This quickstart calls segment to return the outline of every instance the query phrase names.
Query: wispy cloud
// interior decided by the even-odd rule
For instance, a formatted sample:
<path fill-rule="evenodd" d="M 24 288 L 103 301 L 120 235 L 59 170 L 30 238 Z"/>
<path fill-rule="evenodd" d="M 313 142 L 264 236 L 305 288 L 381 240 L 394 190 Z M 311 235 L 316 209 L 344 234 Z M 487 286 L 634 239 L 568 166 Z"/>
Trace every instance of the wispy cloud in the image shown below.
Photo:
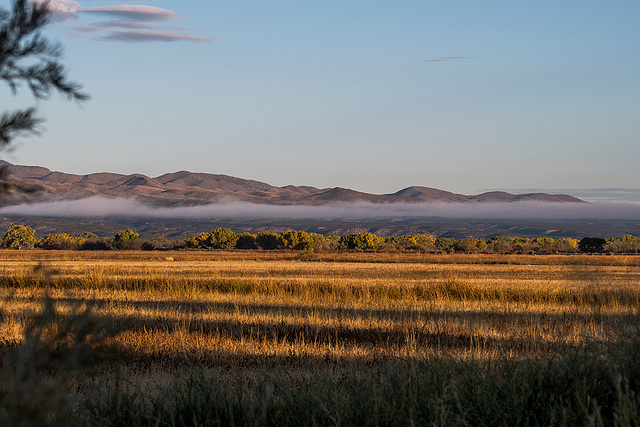
<path fill-rule="evenodd" d="M 151 22 L 144 22 L 124 20 L 116 20 L 112 21 L 105 21 L 95 22 L 89 25 L 79 26 L 74 27 L 77 29 L 81 29 L 85 31 L 103 31 L 107 28 L 145 29 L 154 29 L 177 30 L 192 30 L 192 28 L 188 27 L 171 26 L 163 25 Z"/>
<path fill-rule="evenodd" d="M 461 219 L 487 219 L 492 220 L 515 219 L 546 220 L 619 220 L 640 218 L 640 205 L 634 204 L 517 202 L 509 203 L 430 203 L 404 204 L 377 204 L 364 202 L 344 204 L 313 206 L 287 205 L 265 205 L 234 201 L 187 207 L 153 207 L 133 199 L 115 199 L 100 197 L 94 197 L 86 199 L 57 201 L 18 205 L 0 208 L 0 215 L 18 215 L 48 217 L 110 217 L 202 219 L 211 218 L 326 219 L 417 218 L 439 217 Z"/>
<path fill-rule="evenodd" d="M 140 30 L 114 30 L 105 35 L 97 37 L 95 39 L 122 41 L 134 42 L 157 41 L 169 42 L 174 41 L 188 41 L 209 42 L 211 39 L 192 34 L 162 31 Z"/>
<path fill-rule="evenodd" d="M 73 19 L 79 19 L 83 16 L 91 16 L 112 17 L 121 19 L 101 21 L 78 25 L 72 27 L 73 36 L 97 40 L 126 41 L 124 42 L 185 41 L 210 42 L 212 39 L 191 33 L 193 28 L 163 25 L 158 23 L 181 20 L 182 16 L 174 11 L 153 6 L 139 5 L 122 5 L 83 7 L 79 2 L 72 0 L 28 0 L 35 3 L 48 3 L 54 19 L 63 22 Z"/>
<path fill-rule="evenodd" d="M 430 59 L 425 62 L 443 62 L 460 60 L 469 59 L 474 59 L 474 57 L 462 56 L 449 56 L 445 57 L 439 57 Z"/>
<path fill-rule="evenodd" d="M 112 16 L 143 21 L 171 21 L 181 19 L 180 15 L 170 10 L 151 6 L 135 5 L 118 5 L 114 6 L 108 6 L 84 8 L 77 9 L 77 12 L 83 13 Z"/>

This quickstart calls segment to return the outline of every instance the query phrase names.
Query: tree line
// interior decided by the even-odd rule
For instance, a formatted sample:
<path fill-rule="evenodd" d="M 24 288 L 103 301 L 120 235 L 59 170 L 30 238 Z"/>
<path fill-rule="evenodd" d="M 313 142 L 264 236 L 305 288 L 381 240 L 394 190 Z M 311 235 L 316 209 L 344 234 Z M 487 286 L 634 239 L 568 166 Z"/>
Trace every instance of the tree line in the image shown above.
<path fill-rule="evenodd" d="M 531 238 L 496 236 L 489 239 L 466 238 L 460 239 L 441 237 L 437 238 L 423 234 L 383 237 L 367 232 L 348 234 L 341 236 L 332 235 L 328 236 L 303 231 L 289 230 L 279 233 L 268 231 L 237 233 L 230 229 L 219 227 L 208 233 L 203 233 L 183 239 L 170 239 L 162 235 L 156 235 L 148 239 L 143 239 L 133 230 L 124 230 L 110 237 L 100 237 L 93 233 L 84 233 L 74 236 L 67 233 L 51 233 L 37 239 L 33 228 L 21 225 L 12 225 L 6 231 L 1 240 L 2 248 L 21 249 L 70 250 L 187 250 L 191 249 L 212 250 L 287 250 L 310 251 L 354 251 L 452 253 L 513 253 L 536 254 L 571 253 L 619 253 L 640 254 L 640 238 L 631 235 L 610 238 L 584 237 L 580 239 L 543 237 Z"/>

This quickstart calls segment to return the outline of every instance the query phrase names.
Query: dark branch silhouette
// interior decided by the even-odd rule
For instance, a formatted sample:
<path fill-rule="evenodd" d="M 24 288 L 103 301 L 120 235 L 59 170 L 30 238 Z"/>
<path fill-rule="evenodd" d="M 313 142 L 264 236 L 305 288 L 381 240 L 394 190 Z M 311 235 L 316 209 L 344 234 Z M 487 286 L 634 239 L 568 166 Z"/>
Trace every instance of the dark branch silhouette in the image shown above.
<path fill-rule="evenodd" d="M 26 85 L 36 100 L 49 99 L 53 93 L 59 93 L 68 99 L 81 102 L 89 99 L 88 95 L 82 91 L 82 85 L 67 79 L 65 67 L 59 62 L 62 57 L 63 50 L 61 45 L 48 39 L 41 34 L 41 30 L 50 23 L 51 14 L 47 3 L 29 3 L 25 0 L 14 0 L 11 12 L 0 7 L 0 77 L 9 87 L 13 95 L 17 95 L 19 86 Z M 36 106 L 20 110 L 3 112 L 0 116 L 0 151 L 8 148 L 17 136 L 27 134 L 39 134 L 38 127 L 45 120 L 38 115 Z M 6 183 L 0 183 L 0 191 L 4 192 L 8 190 Z M 0 170 L 0 181 L 6 176 L 6 171 Z"/>

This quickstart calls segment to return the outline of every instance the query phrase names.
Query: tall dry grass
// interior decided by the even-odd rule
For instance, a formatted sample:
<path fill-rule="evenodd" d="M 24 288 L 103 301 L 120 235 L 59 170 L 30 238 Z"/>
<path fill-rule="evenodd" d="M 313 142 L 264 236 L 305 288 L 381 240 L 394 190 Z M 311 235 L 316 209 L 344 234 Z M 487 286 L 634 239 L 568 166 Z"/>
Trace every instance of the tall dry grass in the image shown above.
<path fill-rule="evenodd" d="M 298 424 L 302 422 L 359 424 L 368 420 L 375 424 L 402 424 L 413 421 L 440 424 L 521 424 L 627 423 L 637 419 L 639 382 L 638 347 L 640 280 L 640 257 L 586 256 L 455 256 L 404 254 L 322 254 L 263 252 L 88 253 L 74 252 L 4 251 L 0 253 L 1 336 L 6 350 L 43 347 L 50 360 L 65 359 L 66 352 L 46 335 L 32 336 L 30 327 L 55 305 L 55 315 L 48 327 L 88 342 L 84 350 L 101 355 L 72 382 L 60 386 L 73 396 L 71 410 L 89 420 L 116 423 L 117 417 L 145 425 L 154 420 L 171 425 L 209 419 L 222 423 L 259 423 Z M 77 325 L 91 318 L 90 325 L 100 325 L 96 332 L 76 334 Z M 66 369 L 57 365 L 43 374 L 54 378 Z"/>

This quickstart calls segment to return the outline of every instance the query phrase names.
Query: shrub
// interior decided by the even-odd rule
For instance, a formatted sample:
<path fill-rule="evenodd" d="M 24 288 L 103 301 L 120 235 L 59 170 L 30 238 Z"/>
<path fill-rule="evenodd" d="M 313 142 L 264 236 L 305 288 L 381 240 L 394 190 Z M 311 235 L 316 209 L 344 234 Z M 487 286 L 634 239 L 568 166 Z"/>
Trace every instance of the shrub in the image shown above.
<path fill-rule="evenodd" d="M 281 234 L 282 243 L 285 249 L 296 250 L 306 250 L 313 249 L 314 240 L 310 233 L 302 231 L 287 230 Z"/>
<path fill-rule="evenodd" d="M 152 239 L 146 240 L 142 243 L 142 250 L 169 250 L 175 247 L 175 242 L 167 238 L 163 235 L 159 234 L 155 234 Z"/>
<path fill-rule="evenodd" d="M 7 230 L 2 239 L 2 247 L 14 249 L 25 249 L 32 248 L 36 242 L 35 235 L 35 230 L 30 227 L 28 227 L 21 225 L 12 225 Z"/>
<path fill-rule="evenodd" d="M 466 239 L 456 240 L 453 246 L 455 252 L 469 253 L 482 252 L 486 250 L 487 246 L 486 242 L 484 240 L 472 238 Z"/>
<path fill-rule="evenodd" d="M 640 252 L 640 239 L 632 235 L 628 235 L 618 238 L 610 238 L 606 239 L 606 243 L 603 249 L 607 252 L 618 253 L 635 253 Z"/>
<path fill-rule="evenodd" d="M 604 247 L 606 243 L 607 243 L 605 239 L 594 237 L 584 237 L 578 242 L 578 247 L 581 252 L 590 253 L 599 253 L 604 252 Z"/>
<path fill-rule="evenodd" d="M 238 239 L 238 234 L 231 230 L 226 228 L 218 227 L 211 232 L 209 239 L 209 247 L 216 249 L 233 249 L 236 247 L 236 243 Z"/>
<path fill-rule="evenodd" d="M 279 249 L 284 246 L 281 235 L 279 234 L 268 231 L 262 231 L 257 233 L 256 238 L 256 242 L 259 248 L 267 250 Z"/>
<path fill-rule="evenodd" d="M 140 249 L 141 245 L 139 234 L 132 230 L 128 229 L 114 235 L 113 240 L 114 247 L 117 249 L 130 250 L 136 249 Z"/>
<path fill-rule="evenodd" d="M 437 238 L 435 241 L 435 246 L 438 251 L 445 252 L 452 252 L 454 249 L 454 247 L 456 240 L 452 238 Z"/>
<path fill-rule="evenodd" d="M 342 236 L 339 241 L 339 245 L 341 249 L 354 250 L 372 250 L 378 248 L 384 241 L 385 239 L 368 232 L 364 232 L 362 233 L 350 234 Z"/>
<path fill-rule="evenodd" d="M 239 235 L 236 244 L 236 249 L 258 249 L 258 245 L 256 240 L 256 236 L 250 233 L 246 232 Z"/>
<path fill-rule="evenodd" d="M 45 236 L 38 240 L 36 246 L 43 249 L 52 250 L 76 250 L 80 248 L 84 240 L 78 237 L 74 237 L 66 233 L 62 233 L 56 234 L 52 233 Z"/>
<path fill-rule="evenodd" d="M 578 239 L 568 238 L 562 238 L 555 241 L 554 247 L 556 252 L 565 253 L 570 253 L 577 252 L 578 248 Z"/>

